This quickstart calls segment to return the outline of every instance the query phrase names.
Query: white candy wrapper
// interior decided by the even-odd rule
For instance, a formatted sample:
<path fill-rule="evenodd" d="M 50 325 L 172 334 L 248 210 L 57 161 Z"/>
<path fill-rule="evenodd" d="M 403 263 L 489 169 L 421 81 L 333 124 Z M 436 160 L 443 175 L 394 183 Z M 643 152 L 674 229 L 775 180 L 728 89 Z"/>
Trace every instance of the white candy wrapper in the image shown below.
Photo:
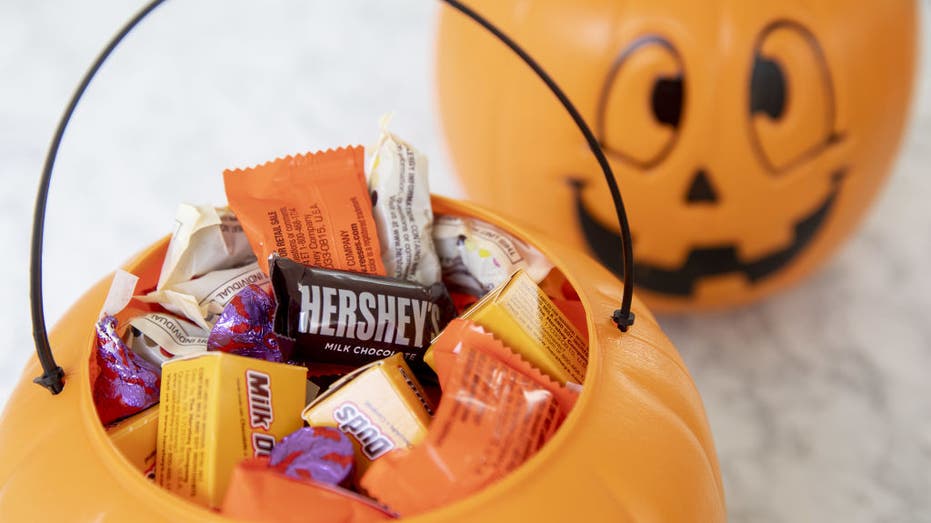
<path fill-rule="evenodd" d="M 206 351 L 209 332 L 187 321 L 165 313 L 151 313 L 135 318 L 129 322 L 130 328 L 130 337 L 127 344 L 134 352 L 151 363 L 159 366 L 163 363 L 173 358 Z"/>
<path fill-rule="evenodd" d="M 120 269 L 115 272 L 110 288 L 101 310 L 99 317 L 102 318 L 109 315 L 114 316 L 123 310 L 129 303 L 133 297 L 134 291 L 139 279 L 138 277 L 126 271 Z"/>
<path fill-rule="evenodd" d="M 187 318 L 209 332 L 223 308 L 238 292 L 250 284 L 268 286 L 270 282 L 269 278 L 259 267 L 256 261 L 243 267 L 214 271 L 192 280 L 174 284 L 165 289 L 155 291 L 139 299 L 141 301 L 158 303 L 166 309 L 176 314 Z"/>
<path fill-rule="evenodd" d="M 517 268 L 522 268 L 537 284 L 547 276 L 553 266 L 537 249 L 490 224 L 475 219 L 452 216 L 437 216 L 434 222 L 434 242 L 443 272 L 443 280 L 451 290 L 482 296 L 505 281 Z"/>
<path fill-rule="evenodd" d="M 163 263 L 158 284 L 157 290 L 167 289 L 178 283 L 185 282 L 213 271 L 243 266 L 256 259 L 237 217 L 227 208 L 202 205 L 180 204 L 176 214 L 176 226 Z"/>
<path fill-rule="evenodd" d="M 369 189 L 373 194 L 373 212 L 381 247 L 381 255 L 388 276 L 415 282 L 428 286 L 441 281 L 441 269 L 433 243 L 432 231 L 433 216 L 429 190 L 427 158 L 407 143 L 399 139 L 386 129 L 388 118 L 383 118 L 381 135 L 372 158 L 369 177 Z"/>

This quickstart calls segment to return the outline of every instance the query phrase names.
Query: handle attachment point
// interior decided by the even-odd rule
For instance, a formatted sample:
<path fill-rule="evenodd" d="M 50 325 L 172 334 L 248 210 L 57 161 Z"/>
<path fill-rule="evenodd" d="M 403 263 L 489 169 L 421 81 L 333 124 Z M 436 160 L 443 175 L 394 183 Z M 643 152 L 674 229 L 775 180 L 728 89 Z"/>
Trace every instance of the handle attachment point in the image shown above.
<path fill-rule="evenodd" d="M 57 366 L 50 371 L 46 371 L 40 376 L 34 379 L 33 382 L 46 388 L 54 395 L 58 394 L 63 390 L 64 384 L 63 378 L 64 376 L 64 370 L 59 366 Z"/>
<path fill-rule="evenodd" d="M 625 316 L 623 309 L 616 309 L 613 314 L 612 319 L 621 332 L 627 332 L 628 328 L 634 324 L 635 319 L 635 315 L 633 311 L 628 310 Z"/>

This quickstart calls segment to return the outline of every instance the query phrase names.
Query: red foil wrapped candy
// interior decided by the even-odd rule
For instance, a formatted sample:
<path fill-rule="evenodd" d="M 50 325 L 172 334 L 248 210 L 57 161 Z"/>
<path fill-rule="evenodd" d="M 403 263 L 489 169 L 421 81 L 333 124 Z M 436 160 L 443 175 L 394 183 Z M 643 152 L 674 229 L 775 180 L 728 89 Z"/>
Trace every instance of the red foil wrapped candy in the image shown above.
<path fill-rule="evenodd" d="M 105 425 L 143 410 L 159 402 L 160 382 L 160 369 L 137 355 L 128 348 L 117 332 L 117 320 L 114 316 L 104 315 L 96 325 L 97 344 L 95 358 L 97 374 L 93 382 L 93 398 L 101 422 Z"/>
<path fill-rule="evenodd" d="M 286 360 L 273 329 L 276 301 L 258 285 L 250 284 L 239 292 L 224 308 L 209 335 L 207 346 L 208 350 L 221 351 L 280 363 Z"/>
<path fill-rule="evenodd" d="M 311 480 L 334 485 L 342 483 L 351 473 L 354 461 L 354 448 L 348 437 L 335 427 L 304 427 L 286 437 L 271 450 L 269 466 L 295 479 Z"/>

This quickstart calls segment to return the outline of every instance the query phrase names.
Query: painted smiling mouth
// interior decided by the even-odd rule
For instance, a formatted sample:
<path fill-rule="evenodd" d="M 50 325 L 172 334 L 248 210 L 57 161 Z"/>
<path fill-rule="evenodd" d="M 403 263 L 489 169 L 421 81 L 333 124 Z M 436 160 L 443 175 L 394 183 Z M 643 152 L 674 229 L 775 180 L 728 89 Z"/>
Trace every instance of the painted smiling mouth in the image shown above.
<path fill-rule="evenodd" d="M 813 212 L 797 221 L 794 226 L 794 238 L 791 244 L 785 248 L 750 261 L 739 260 L 736 246 L 732 244 L 712 247 L 693 248 L 681 267 L 671 269 L 635 260 L 635 280 L 637 286 L 655 292 L 674 296 L 687 297 L 691 295 L 698 280 L 706 277 L 734 273 L 743 274 L 751 283 L 755 283 L 782 269 L 809 245 L 827 217 L 837 197 L 844 174 L 843 169 L 832 176 L 832 189 L 823 202 Z M 606 227 L 596 220 L 586 207 L 582 197 L 585 182 L 573 178 L 570 183 L 574 193 L 578 219 L 588 245 L 599 261 L 619 276 L 622 272 L 620 257 L 621 239 L 616 231 Z"/>

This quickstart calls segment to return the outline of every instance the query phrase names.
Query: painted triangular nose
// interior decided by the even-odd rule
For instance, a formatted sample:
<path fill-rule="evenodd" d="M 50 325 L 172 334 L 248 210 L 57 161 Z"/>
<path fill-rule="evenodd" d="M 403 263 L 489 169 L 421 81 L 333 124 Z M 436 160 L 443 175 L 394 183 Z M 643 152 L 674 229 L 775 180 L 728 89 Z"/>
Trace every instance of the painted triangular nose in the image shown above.
<path fill-rule="evenodd" d="M 716 203 L 718 200 L 718 196 L 712 185 L 709 177 L 707 173 L 704 169 L 699 169 L 695 174 L 686 195 L 686 202 L 690 204 L 697 203 Z"/>

